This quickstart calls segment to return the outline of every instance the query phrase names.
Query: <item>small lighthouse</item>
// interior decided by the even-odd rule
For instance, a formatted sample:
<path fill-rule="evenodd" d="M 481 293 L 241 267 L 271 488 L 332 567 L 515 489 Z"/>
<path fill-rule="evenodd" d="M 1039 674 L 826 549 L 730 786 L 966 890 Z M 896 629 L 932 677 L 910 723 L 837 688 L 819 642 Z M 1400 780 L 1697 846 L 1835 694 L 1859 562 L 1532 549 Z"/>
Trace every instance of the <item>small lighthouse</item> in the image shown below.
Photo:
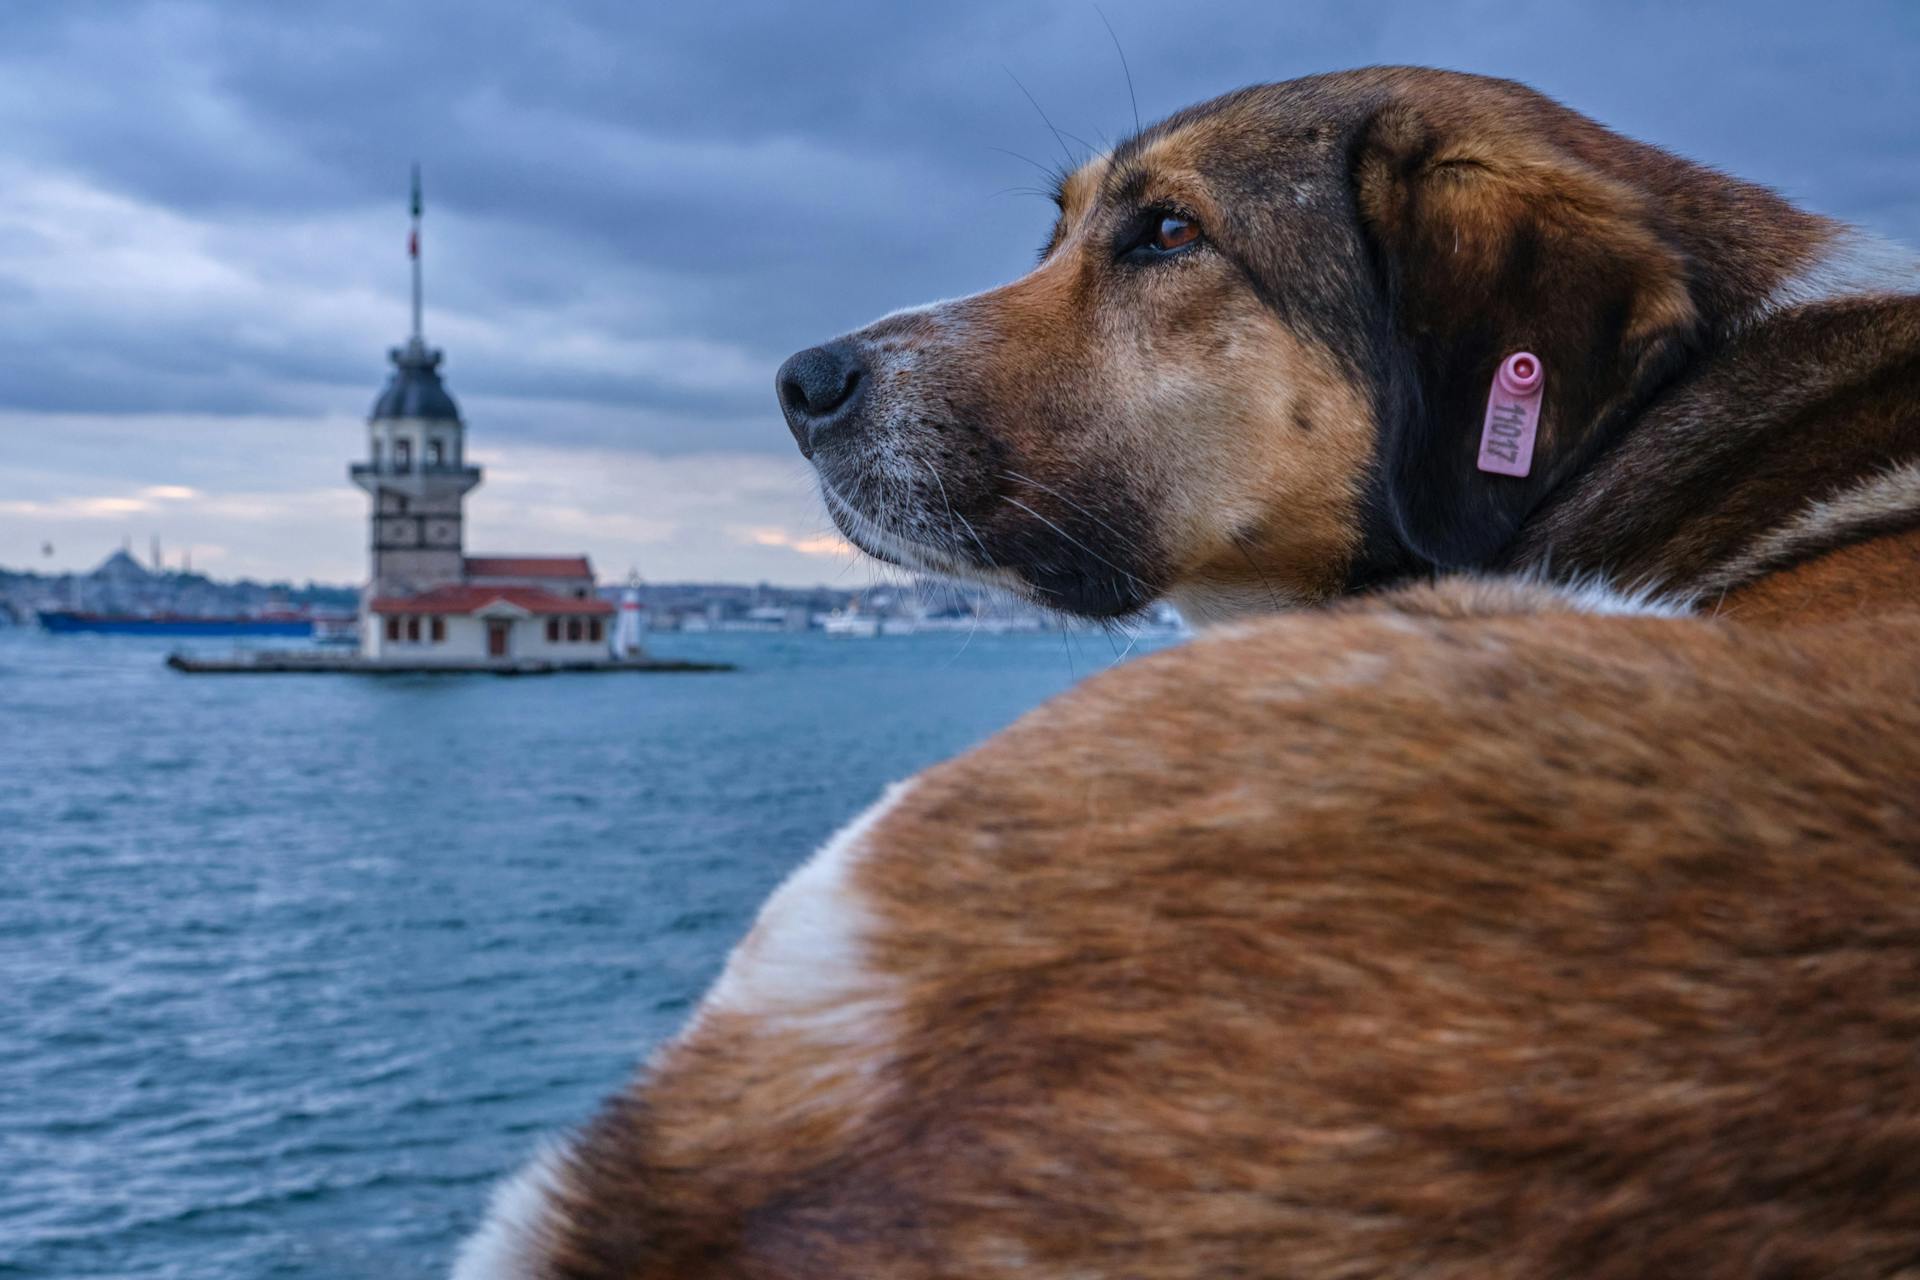
<path fill-rule="evenodd" d="M 612 656 L 618 659 L 638 658 L 643 652 L 641 639 L 643 628 L 640 594 L 641 580 L 637 570 L 632 570 L 622 595 L 612 647 Z"/>

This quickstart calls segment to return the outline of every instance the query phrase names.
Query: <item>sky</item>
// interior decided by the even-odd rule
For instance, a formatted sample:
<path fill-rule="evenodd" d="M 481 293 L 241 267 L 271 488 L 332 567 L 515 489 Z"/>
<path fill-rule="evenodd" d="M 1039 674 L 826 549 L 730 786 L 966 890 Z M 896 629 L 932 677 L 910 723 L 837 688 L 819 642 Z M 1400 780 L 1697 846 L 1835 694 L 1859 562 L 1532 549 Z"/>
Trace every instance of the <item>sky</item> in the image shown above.
<path fill-rule="evenodd" d="M 434 3 L 65 3 L 0 5 L 0 567 L 85 569 L 128 540 L 217 575 L 356 583 L 365 578 L 366 496 L 346 483 L 391 347 L 407 333 L 407 166 L 425 168 L 426 327 L 488 478 L 468 502 L 469 550 L 591 554 L 604 577 L 843 584 L 868 572 L 831 530 L 771 394 L 783 357 L 902 305 L 989 288 L 1027 270 L 1052 218 L 1041 170 L 1066 158 L 1028 93 L 1081 155 L 1131 132 L 1135 113 L 1108 21 L 1125 55 L 1143 121 L 1245 84 L 1386 61 L 1427 64 L 1519 78 L 1618 129 L 1780 190 L 1807 206 L 1920 247 L 1920 3 L 1482 3 L 1477 0 L 993 0 L 983 3 Z"/>

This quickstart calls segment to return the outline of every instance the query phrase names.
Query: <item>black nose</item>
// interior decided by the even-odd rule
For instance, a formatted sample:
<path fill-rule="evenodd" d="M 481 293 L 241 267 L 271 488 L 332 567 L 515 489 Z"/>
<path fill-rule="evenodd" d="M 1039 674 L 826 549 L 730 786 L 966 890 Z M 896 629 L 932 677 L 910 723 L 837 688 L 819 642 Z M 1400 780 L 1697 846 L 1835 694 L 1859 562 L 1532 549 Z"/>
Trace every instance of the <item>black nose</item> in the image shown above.
<path fill-rule="evenodd" d="M 808 349 L 788 358 L 776 375 L 777 391 L 783 413 L 803 455 L 811 458 L 818 437 L 825 431 L 855 416 L 866 379 L 866 371 L 854 346 L 844 339 Z"/>

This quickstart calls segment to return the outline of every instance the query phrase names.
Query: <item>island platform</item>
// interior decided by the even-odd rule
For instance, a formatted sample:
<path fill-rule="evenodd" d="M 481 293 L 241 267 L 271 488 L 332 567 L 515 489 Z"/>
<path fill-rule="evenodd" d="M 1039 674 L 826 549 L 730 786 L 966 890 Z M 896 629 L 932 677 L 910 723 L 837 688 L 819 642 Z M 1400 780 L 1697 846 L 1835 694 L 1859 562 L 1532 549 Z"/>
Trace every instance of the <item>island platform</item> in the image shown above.
<path fill-rule="evenodd" d="M 165 660 L 172 670 L 195 674 L 339 674 L 379 676 L 398 675 L 488 675 L 509 676 L 604 673 L 715 673 L 735 670 L 734 664 L 644 657 L 480 659 L 370 659 L 358 653 L 261 650 L 222 657 L 203 657 L 175 652 Z"/>

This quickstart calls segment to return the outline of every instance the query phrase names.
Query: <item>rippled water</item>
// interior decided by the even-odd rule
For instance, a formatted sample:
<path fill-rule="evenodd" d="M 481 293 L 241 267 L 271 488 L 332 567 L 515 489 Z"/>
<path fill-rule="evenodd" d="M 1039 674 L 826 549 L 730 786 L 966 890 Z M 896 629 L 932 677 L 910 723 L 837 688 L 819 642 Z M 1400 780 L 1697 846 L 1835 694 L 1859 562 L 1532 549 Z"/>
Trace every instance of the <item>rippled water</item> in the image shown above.
<path fill-rule="evenodd" d="M 489 1181 L 527 1156 L 538 1137 L 581 1119 L 688 1010 L 765 894 L 793 864 L 890 781 L 973 742 L 1114 656 L 1106 638 L 939 636 L 841 642 L 818 637 L 664 637 L 662 653 L 737 660 L 738 675 L 497 678 L 186 677 L 162 669 L 156 641 L 0 633 L 0 1276 L 413 1278 L 442 1274 L 456 1240 L 477 1220 Z"/>

